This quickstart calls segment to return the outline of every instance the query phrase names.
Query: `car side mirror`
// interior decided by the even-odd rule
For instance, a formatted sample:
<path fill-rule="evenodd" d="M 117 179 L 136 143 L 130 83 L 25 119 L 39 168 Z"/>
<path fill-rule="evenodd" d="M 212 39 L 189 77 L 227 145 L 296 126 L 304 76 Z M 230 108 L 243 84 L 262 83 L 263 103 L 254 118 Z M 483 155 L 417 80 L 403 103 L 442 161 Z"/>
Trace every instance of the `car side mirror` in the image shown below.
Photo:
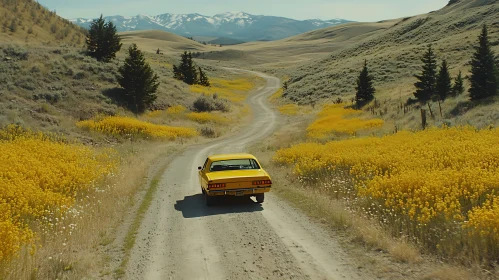
<path fill-rule="evenodd" d="M 203 168 L 200 166 L 199 165 L 198 170 L 201 170 Z"/>

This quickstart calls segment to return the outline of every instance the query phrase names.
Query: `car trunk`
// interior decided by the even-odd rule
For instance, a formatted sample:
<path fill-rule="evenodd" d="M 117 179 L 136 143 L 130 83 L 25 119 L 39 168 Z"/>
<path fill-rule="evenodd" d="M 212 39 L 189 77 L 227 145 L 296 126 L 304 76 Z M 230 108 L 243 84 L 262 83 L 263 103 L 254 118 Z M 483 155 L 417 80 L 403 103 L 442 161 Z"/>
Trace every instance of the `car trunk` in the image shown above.
<path fill-rule="evenodd" d="M 264 170 L 233 170 L 231 171 L 225 171 L 211 172 L 207 174 L 209 184 L 216 184 L 225 183 L 225 188 L 217 188 L 220 189 L 243 189 L 259 187 L 258 185 L 253 185 L 253 181 L 264 180 L 269 180 L 269 177 Z"/>

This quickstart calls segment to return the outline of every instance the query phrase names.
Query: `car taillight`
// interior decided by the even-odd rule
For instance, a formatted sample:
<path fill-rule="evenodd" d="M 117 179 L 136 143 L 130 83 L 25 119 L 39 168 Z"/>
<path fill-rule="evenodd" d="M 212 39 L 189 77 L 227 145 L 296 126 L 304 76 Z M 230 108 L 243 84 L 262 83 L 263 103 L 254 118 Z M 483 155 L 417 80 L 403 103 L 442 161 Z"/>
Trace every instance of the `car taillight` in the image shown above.
<path fill-rule="evenodd" d="M 257 181 L 253 181 L 252 184 L 255 185 L 270 185 L 272 184 L 271 180 L 259 180 Z"/>
<path fill-rule="evenodd" d="M 210 189 L 215 188 L 225 188 L 226 184 L 225 186 L 225 183 L 220 183 L 218 184 L 208 184 L 208 188 Z"/>

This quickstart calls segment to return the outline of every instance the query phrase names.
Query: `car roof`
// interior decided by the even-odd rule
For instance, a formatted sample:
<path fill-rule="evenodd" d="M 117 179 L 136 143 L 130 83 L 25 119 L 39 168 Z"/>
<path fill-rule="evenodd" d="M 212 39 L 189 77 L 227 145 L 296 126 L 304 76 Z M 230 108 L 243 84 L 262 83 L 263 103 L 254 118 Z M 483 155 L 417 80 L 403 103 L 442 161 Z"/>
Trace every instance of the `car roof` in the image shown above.
<path fill-rule="evenodd" d="M 256 159 L 256 157 L 250 154 L 246 153 L 239 153 L 235 154 L 222 154 L 212 155 L 208 157 L 209 160 L 214 161 L 226 160 L 237 159 Z"/>

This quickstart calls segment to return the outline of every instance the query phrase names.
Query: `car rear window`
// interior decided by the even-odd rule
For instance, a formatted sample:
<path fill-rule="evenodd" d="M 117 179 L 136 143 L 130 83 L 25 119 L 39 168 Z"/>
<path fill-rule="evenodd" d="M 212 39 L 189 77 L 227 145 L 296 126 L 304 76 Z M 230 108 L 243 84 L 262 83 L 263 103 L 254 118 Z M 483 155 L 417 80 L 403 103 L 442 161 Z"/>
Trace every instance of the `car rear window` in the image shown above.
<path fill-rule="evenodd" d="M 210 167 L 210 172 L 222 171 L 233 170 L 241 170 L 256 169 L 260 169 L 260 167 L 256 161 L 257 160 L 251 159 L 230 159 L 232 160 L 227 160 L 217 161 L 213 162 Z"/>

